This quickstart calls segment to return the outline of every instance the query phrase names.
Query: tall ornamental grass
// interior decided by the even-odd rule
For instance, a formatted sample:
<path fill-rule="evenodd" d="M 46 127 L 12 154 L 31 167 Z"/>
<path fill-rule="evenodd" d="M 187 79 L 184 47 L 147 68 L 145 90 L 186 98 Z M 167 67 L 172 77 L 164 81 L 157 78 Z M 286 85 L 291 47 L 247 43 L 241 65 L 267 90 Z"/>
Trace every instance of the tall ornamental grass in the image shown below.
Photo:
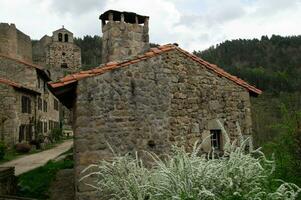
<path fill-rule="evenodd" d="M 223 155 L 218 157 L 214 157 L 214 150 L 210 155 L 200 154 L 201 145 L 195 145 L 192 153 L 186 152 L 184 148 L 174 146 L 170 155 L 167 159 L 162 160 L 156 155 L 152 153 L 146 153 L 154 160 L 154 166 L 150 168 L 145 167 L 141 159 L 136 155 L 135 157 L 128 155 L 114 157 L 112 162 L 104 161 L 100 161 L 99 165 L 92 165 L 83 171 L 83 176 L 81 180 L 85 182 L 86 177 L 94 176 L 96 181 L 88 185 L 95 188 L 99 191 L 100 199 L 149 200 L 254 200 L 292 200 L 297 199 L 301 189 L 296 184 L 281 182 L 281 180 L 270 180 L 275 166 L 274 162 L 266 159 L 264 155 L 260 150 L 250 151 L 246 151 L 247 141 L 242 141 L 239 145 L 227 142 Z M 270 188 L 271 181 L 279 181 L 279 187 L 275 189 Z M 85 174 L 92 169 L 93 173 Z"/>

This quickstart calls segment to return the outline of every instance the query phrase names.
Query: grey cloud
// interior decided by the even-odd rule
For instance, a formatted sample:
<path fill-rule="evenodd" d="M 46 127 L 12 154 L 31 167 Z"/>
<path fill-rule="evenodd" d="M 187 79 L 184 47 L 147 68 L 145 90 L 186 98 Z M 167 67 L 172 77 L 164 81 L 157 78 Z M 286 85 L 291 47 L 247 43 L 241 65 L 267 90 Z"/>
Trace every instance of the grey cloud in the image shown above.
<path fill-rule="evenodd" d="M 236 0 L 237 1 L 207 1 L 207 7 L 206 12 L 200 13 L 190 14 L 186 14 L 182 15 L 179 24 L 190 26 L 198 24 L 200 24 L 207 27 L 213 27 L 211 26 L 221 25 L 229 21 L 237 19 L 241 17 L 246 14 L 243 4 Z"/>
<path fill-rule="evenodd" d="M 61 0 L 50 0 L 50 6 L 53 11 L 59 14 L 63 15 L 69 13 L 67 14 L 76 15 L 80 15 L 84 13 L 86 13 L 92 10 L 100 10 L 106 5 L 107 1 L 107 0 Z"/>

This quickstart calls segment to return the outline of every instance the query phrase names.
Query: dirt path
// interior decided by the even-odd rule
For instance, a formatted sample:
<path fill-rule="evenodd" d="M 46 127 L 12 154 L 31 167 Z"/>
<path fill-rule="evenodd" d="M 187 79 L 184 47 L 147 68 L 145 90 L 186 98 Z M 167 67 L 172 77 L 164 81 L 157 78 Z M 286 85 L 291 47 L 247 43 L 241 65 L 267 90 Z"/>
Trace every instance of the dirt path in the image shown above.
<path fill-rule="evenodd" d="M 2 164 L 0 166 L 1 167 L 15 166 L 15 175 L 17 176 L 21 174 L 36 168 L 42 166 L 48 162 L 50 160 L 55 158 L 61 154 L 65 152 L 71 148 L 73 144 L 73 140 L 67 140 L 55 147 L 54 148 L 30 155 L 19 158 L 16 159 Z"/>

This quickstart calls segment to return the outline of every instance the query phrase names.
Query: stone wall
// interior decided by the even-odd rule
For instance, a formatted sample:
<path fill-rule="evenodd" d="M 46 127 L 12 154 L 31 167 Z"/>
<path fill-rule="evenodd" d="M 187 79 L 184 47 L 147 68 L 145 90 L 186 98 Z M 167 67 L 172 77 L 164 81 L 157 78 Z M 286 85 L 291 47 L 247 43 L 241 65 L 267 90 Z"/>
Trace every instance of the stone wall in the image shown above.
<path fill-rule="evenodd" d="M 146 150 L 161 154 L 168 153 L 172 144 L 185 145 L 189 151 L 196 141 L 201 141 L 209 135 L 211 129 L 215 129 L 214 120 L 220 120 L 230 135 L 232 140 L 238 137 L 236 123 L 239 123 L 243 133 L 249 135 L 251 131 L 251 124 L 250 101 L 248 91 L 229 80 L 219 76 L 189 59 L 177 51 L 172 51 L 135 64 L 100 75 L 79 81 L 77 88 L 77 99 L 74 110 L 76 118 L 74 123 L 75 139 L 75 154 L 76 180 L 81 177 L 80 173 L 85 167 L 102 159 L 110 159 L 113 155 L 107 144 L 108 142 L 116 153 L 122 154 L 130 152 Z M 96 192 L 90 187 L 76 181 L 77 195 L 77 199 L 95 199 Z M 211 142 L 207 139 L 204 151 L 210 150 Z"/>
<path fill-rule="evenodd" d="M 34 41 L 32 44 L 32 51 L 33 57 L 32 55 L 33 63 L 34 63 L 38 65 L 45 66 L 46 64 L 46 52 L 47 48 L 46 47 L 52 42 L 52 38 L 49 36 L 45 35 L 38 41 Z"/>
<path fill-rule="evenodd" d="M 31 62 L 32 60 L 32 47 L 31 40 L 29 36 L 23 33 L 19 30 L 17 28 L 17 58 L 23 60 Z"/>
<path fill-rule="evenodd" d="M 0 77 L 5 78 L 9 80 L 14 81 L 18 83 L 22 83 L 23 85 L 28 87 L 31 88 L 36 88 L 37 86 L 37 76 L 35 68 L 31 67 L 19 62 L 15 61 L 15 60 L 3 57 L 0 56 Z"/>
<path fill-rule="evenodd" d="M 17 101 L 16 96 L 13 87 L 6 85 L 0 83 L 0 108 L 1 106 L 0 113 L 0 139 L 5 142 L 8 146 L 12 146 L 15 144 L 16 138 L 18 136 L 14 135 L 18 133 L 18 127 L 16 126 L 17 120 L 17 111 L 16 113 Z"/>
<path fill-rule="evenodd" d="M 5 129 L 6 129 L 5 134 L 10 134 L 9 144 L 13 143 L 14 144 L 18 142 L 19 128 L 21 124 L 30 124 L 34 125 L 34 122 L 38 121 L 47 122 L 47 131 L 43 131 L 43 135 L 48 135 L 50 131 L 49 128 L 49 121 L 51 121 L 59 123 L 60 119 L 60 115 L 59 110 L 54 110 L 54 101 L 58 99 L 50 92 L 45 82 L 46 80 L 40 76 L 37 72 L 36 68 L 32 67 L 11 59 L 3 57 L 0 57 L 0 78 L 4 78 L 13 81 L 41 93 L 36 96 L 30 93 L 14 89 L 10 86 L 1 86 L 0 96 L 3 92 L 3 101 L 5 100 L 5 105 L 12 109 L 9 113 L 9 118 L 4 125 Z M 23 113 L 21 111 L 21 99 L 22 95 L 30 97 L 31 101 L 31 106 L 32 110 L 31 114 Z M 47 104 L 47 113 L 43 109 L 43 103 L 42 104 L 42 110 L 38 110 L 38 97 L 42 99 L 43 102 L 45 100 Z M 7 113 L 4 109 L 2 115 L 0 111 L 0 117 L 6 115 Z"/>
<path fill-rule="evenodd" d="M 110 21 L 102 27 L 102 34 L 103 32 L 102 41 L 102 62 L 105 63 L 110 61 L 114 61 L 124 59 L 130 56 L 136 55 L 144 51 L 149 48 L 149 43 L 148 26 L 147 22 L 145 25 L 134 24 L 116 21 Z"/>
<path fill-rule="evenodd" d="M 13 57 L 16 57 L 17 53 L 17 35 L 16 28 L 14 24 L 0 23 L 0 53 L 3 54 Z"/>
<path fill-rule="evenodd" d="M 79 47 L 73 43 L 57 42 L 53 42 L 47 47 L 46 54 L 46 65 L 47 67 L 50 71 L 52 80 L 55 80 L 73 72 L 78 71 L 81 66 L 81 51 Z"/>
<path fill-rule="evenodd" d="M 0 23 L 0 53 L 16 58 L 26 61 L 32 61 L 32 48 L 31 41 L 30 37 L 18 30 L 14 24 Z"/>

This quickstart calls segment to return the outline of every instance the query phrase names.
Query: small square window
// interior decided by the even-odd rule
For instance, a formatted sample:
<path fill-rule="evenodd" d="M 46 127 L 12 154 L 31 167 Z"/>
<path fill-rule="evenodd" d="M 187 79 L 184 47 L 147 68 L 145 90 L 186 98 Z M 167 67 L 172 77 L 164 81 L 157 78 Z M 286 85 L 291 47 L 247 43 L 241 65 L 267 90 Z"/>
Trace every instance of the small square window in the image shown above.
<path fill-rule="evenodd" d="M 210 130 L 211 140 L 211 147 L 217 150 L 221 150 L 221 130 Z"/>

